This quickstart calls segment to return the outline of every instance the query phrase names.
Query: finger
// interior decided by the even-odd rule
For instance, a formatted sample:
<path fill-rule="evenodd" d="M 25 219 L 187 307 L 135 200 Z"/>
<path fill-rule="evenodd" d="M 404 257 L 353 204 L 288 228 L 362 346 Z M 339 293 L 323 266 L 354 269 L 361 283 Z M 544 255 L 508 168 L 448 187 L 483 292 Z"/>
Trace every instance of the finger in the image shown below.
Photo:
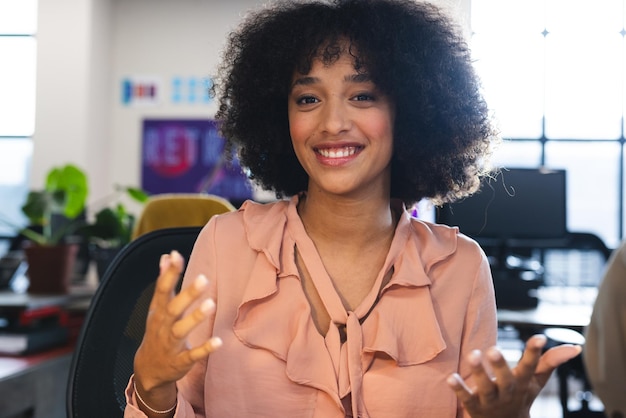
<path fill-rule="evenodd" d="M 482 353 L 478 350 L 473 350 L 469 355 L 468 359 L 476 387 L 473 393 L 477 394 L 482 403 L 490 403 L 498 397 L 497 387 L 490 375 L 487 372 L 482 362 Z"/>
<path fill-rule="evenodd" d="M 184 289 L 170 301 L 168 302 L 167 309 L 168 313 L 174 318 L 179 318 L 191 305 L 195 301 L 203 294 L 209 283 L 208 279 L 202 273 L 196 277 L 191 286 L 189 286 Z"/>
<path fill-rule="evenodd" d="M 489 362 L 495 378 L 495 383 L 497 387 L 497 392 L 501 400 L 506 400 L 511 398 L 515 389 L 515 379 L 512 372 L 507 363 L 505 358 L 497 347 L 492 347 L 486 351 L 486 357 Z"/>
<path fill-rule="evenodd" d="M 581 353 L 582 349 L 580 345 L 563 344 L 552 348 L 547 351 L 542 355 L 536 368 L 536 377 L 539 384 L 543 387 L 547 381 L 554 369 L 560 365 L 577 356 Z"/>
<path fill-rule="evenodd" d="M 223 343 L 220 337 L 212 337 L 204 344 L 200 346 L 193 349 L 189 350 L 189 356 L 191 360 L 196 361 L 207 356 L 221 347 Z"/>
<path fill-rule="evenodd" d="M 220 337 L 212 337 L 203 344 L 199 346 L 186 351 L 184 355 L 186 356 L 186 360 L 189 364 L 197 361 L 206 357 L 221 347 L 223 343 Z"/>
<path fill-rule="evenodd" d="M 463 379 L 458 373 L 454 373 L 448 377 L 447 382 L 448 384 L 455 393 L 458 399 L 464 404 L 465 408 L 469 411 L 477 407 L 478 407 L 478 396 L 474 394 L 472 390 L 466 384 Z"/>
<path fill-rule="evenodd" d="M 522 357 L 514 369 L 514 373 L 517 378 L 520 387 L 526 387 L 531 378 L 534 376 L 537 365 L 538 365 L 542 350 L 547 340 L 546 339 L 545 335 L 538 334 L 531 337 L 527 342 Z"/>
<path fill-rule="evenodd" d="M 190 314 L 175 322 L 172 327 L 172 333 L 175 338 L 182 339 L 186 337 L 189 333 L 194 328 L 203 321 L 210 315 L 215 312 L 216 305 L 212 299 L 206 299 L 201 303 L 199 307 L 193 310 Z"/>
<path fill-rule="evenodd" d="M 168 254 L 162 254 L 159 265 L 160 273 L 158 279 L 157 277 L 155 292 L 153 299 L 158 303 L 164 304 L 172 298 L 174 289 L 182 272 L 184 265 L 184 258 L 175 250 Z"/>

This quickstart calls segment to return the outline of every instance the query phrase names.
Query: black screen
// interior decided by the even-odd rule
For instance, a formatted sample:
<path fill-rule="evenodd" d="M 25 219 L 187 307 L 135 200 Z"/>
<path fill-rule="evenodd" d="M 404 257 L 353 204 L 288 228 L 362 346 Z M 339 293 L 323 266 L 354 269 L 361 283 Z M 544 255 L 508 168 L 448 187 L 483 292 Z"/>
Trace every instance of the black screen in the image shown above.
<path fill-rule="evenodd" d="M 461 232 L 475 238 L 495 238 L 500 239 L 523 238 L 562 238 L 566 233 L 566 170 L 530 169 L 521 168 L 507 169 L 502 168 L 498 173 L 484 179 L 480 189 L 477 193 L 460 201 L 437 208 L 436 222 L 459 227 Z"/>

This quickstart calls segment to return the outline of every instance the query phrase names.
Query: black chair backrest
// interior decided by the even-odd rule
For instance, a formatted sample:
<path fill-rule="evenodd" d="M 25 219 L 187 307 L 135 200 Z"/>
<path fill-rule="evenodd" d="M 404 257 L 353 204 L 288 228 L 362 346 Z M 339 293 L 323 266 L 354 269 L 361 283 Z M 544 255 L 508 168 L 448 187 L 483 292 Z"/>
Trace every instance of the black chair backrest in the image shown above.
<path fill-rule="evenodd" d="M 609 248 L 600 237 L 592 233 L 582 232 L 571 232 L 567 234 L 568 242 L 568 248 L 574 249 L 598 251 L 604 258 L 607 262 L 612 253 L 612 249 Z"/>
<path fill-rule="evenodd" d="M 108 268 L 93 298 L 80 333 L 72 361 L 67 391 L 67 410 L 69 418 L 104 417 L 122 417 L 126 403 L 124 392 L 133 368 L 134 355 L 142 340 L 145 328 L 145 320 L 157 277 L 160 256 L 175 249 L 188 259 L 201 227 L 183 227 L 158 230 L 146 234 L 133 241 L 120 251 Z"/>

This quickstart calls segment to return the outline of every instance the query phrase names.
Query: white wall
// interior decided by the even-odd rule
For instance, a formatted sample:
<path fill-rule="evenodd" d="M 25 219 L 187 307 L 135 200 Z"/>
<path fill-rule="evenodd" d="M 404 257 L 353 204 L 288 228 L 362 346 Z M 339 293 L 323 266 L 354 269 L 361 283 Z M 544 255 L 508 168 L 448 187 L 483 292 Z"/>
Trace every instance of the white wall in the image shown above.
<path fill-rule="evenodd" d="M 38 187 L 43 183 L 45 174 L 51 166 L 72 162 L 88 170 L 91 189 L 90 202 L 112 193 L 114 184 L 140 185 L 140 151 L 141 123 L 144 118 L 209 117 L 214 114 L 215 104 L 175 104 L 170 101 L 172 76 L 207 78 L 213 74 L 227 32 L 235 26 L 247 9 L 262 5 L 263 0 L 87 0 L 39 0 L 37 100 L 33 164 L 30 185 Z M 161 80 L 161 103 L 155 106 L 124 106 L 121 100 L 121 80 L 130 76 L 154 76 Z M 448 8 L 469 33 L 469 0 L 440 0 L 434 2 Z"/>
<path fill-rule="evenodd" d="M 92 187 L 100 187 L 108 181 L 105 177 L 109 162 L 106 156 L 107 151 L 108 127 L 111 123 L 109 102 L 110 68 L 110 17 L 108 1 L 86 0 L 39 1 L 37 42 L 38 46 L 37 61 L 36 119 L 34 141 L 34 152 L 31 177 L 31 185 L 39 187 L 43 183 L 45 174 L 51 166 L 69 162 L 73 162 L 89 170 Z"/>

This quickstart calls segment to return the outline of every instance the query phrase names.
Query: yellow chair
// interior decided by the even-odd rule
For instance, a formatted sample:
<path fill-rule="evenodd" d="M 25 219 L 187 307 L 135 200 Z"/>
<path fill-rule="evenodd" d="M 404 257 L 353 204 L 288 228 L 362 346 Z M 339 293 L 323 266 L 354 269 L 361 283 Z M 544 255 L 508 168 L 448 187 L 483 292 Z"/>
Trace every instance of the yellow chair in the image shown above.
<path fill-rule="evenodd" d="M 132 233 L 132 239 L 158 229 L 191 226 L 204 226 L 212 216 L 237 209 L 229 201 L 219 196 L 208 194 L 195 194 L 173 193 L 155 195 L 151 196 L 140 215 Z"/>

